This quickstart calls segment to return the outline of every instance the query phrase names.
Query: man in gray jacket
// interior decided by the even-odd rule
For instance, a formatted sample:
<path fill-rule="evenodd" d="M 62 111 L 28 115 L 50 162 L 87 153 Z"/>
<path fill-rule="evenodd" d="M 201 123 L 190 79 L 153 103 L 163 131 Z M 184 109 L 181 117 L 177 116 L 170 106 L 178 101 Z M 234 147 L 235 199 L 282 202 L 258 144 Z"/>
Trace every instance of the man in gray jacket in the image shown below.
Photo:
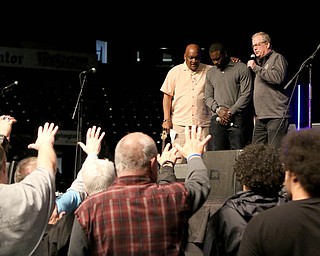
<path fill-rule="evenodd" d="M 271 40 L 268 34 L 259 31 L 252 36 L 252 46 L 255 58 L 248 61 L 247 66 L 252 70 L 255 75 L 253 97 L 254 108 L 256 116 L 255 121 L 252 140 L 252 143 L 258 143 L 273 144 L 276 148 L 280 148 L 281 141 L 287 133 L 289 125 L 290 110 L 289 109 L 289 98 L 284 88 L 287 77 L 287 70 L 288 64 L 285 58 L 280 54 L 272 50 Z"/>

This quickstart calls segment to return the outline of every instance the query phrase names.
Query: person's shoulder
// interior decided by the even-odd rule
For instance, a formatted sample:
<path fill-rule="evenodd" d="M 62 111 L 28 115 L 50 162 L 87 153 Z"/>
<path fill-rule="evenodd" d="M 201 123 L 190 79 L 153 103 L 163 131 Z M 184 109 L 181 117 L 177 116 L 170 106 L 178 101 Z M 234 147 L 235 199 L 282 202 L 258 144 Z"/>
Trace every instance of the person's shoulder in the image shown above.
<path fill-rule="evenodd" d="M 230 62 L 236 67 L 244 67 L 248 69 L 247 64 L 241 61 L 237 61 L 239 62 Z"/>
<path fill-rule="evenodd" d="M 214 72 L 218 70 L 216 66 L 211 65 L 207 65 L 206 70 L 207 68 L 207 73 Z"/>
<path fill-rule="evenodd" d="M 107 198 L 108 198 L 108 194 L 112 193 L 113 192 L 109 192 L 109 188 L 111 190 L 112 189 L 112 185 L 107 189 L 103 190 L 88 196 L 84 199 L 77 209 L 89 207 L 92 205 L 93 205 L 98 202 L 101 202 Z"/>
<path fill-rule="evenodd" d="M 280 58 L 285 59 L 284 55 L 274 50 L 272 50 L 270 56 L 273 56 L 275 58 Z"/>
<path fill-rule="evenodd" d="M 29 174 L 21 181 L 18 183 L 23 183 L 30 184 L 38 182 L 41 184 L 43 183 L 43 179 L 54 181 L 55 179 L 55 177 L 51 171 L 45 168 L 39 167 L 36 168 L 36 169 Z"/>
<path fill-rule="evenodd" d="M 179 63 L 181 64 L 177 64 L 171 67 L 169 71 L 181 69 L 187 68 L 188 67 L 184 64 L 186 63 Z"/>
<path fill-rule="evenodd" d="M 232 63 L 233 67 L 239 71 L 250 73 L 250 69 L 248 68 L 247 64 L 241 61 L 237 62 Z"/>
<path fill-rule="evenodd" d="M 292 209 L 297 207 L 293 206 L 295 205 L 291 205 L 291 202 L 287 202 L 279 205 L 276 205 L 261 212 L 257 215 L 256 214 L 255 218 L 260 219 L 269 220 L 273 220 L 276 218 L 280 220 L 281 218 L 279 217 L 284 216 L 285 216 L 289 213 L 295 210 Z"/>
<path fill-rule="evenodd" d="M 167 73 L 169 75 L 174 75 L 185 70 L 185 66 L 186 67 L 182 62 L 182 64 L 178 64 L 173 66 L 170 68 L 169 69 Z"/>
<path fill-rule="evenodd" d="M 206 64 L 204 63 L 200 63 L 199 65 L 199 69 L 203 69 L 207 70 L 213 67 L 213 65 Z"/>

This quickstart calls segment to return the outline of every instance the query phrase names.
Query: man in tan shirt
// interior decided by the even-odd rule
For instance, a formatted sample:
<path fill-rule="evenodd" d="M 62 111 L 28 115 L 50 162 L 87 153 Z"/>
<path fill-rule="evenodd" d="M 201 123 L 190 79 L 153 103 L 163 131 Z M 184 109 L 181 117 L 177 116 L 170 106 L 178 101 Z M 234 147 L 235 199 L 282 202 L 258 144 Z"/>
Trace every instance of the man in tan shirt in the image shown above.
<path fill-rule="evenodd" d="M 201 126 L 203 131 L 201 140 L 209 134 L 209 128 L 211 116 L 211 112 L 204 102 L 204 87 L 207 70 L 212 66 L 201 63 L 201 50 L 199 46 L 195 44 L 189 44 L 186 48 L 184 55 L 184 63 L 177 65 L 170 69 L 160 90 L 163 92 L 163 108 L 164 118 L 162 128 L 168 133 L 171 128 L 177 133 L 174 142 L 184 145 L 185 141 L 184 130 L 185 132 L 185 126 L 190 126 L 194 125 Z M 183 158 L 178 162 L 186 162 Z"/>

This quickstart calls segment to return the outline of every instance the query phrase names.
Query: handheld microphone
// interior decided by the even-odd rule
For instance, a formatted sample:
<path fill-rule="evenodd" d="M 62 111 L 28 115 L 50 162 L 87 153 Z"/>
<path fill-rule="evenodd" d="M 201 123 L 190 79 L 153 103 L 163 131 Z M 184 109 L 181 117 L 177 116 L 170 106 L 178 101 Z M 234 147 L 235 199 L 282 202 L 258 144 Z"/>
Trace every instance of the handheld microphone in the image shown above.
<path fill-rule="evenodd" d="M 7 86 L 6 85 L 3 89 L 2 87 L 2 91 L 6 91 L 10 89 L 13 85 L 18 85 L 18 81 L 16 81 L 12 83 Z"/>
<path fill-rule="evenodd" d="M 257 58 L 255 54 L 251 54 L 250 56 L 250 60 L 254 60 L 255 64 L 258 65 L 256 58 Z"/>
<path fill-rule="evenodd" d="M 95 68 L 91 68 L 91 69 L 84 71 L 81 72 L 81 74 L 87 74 L 92 73 L 96 73 L 96 69 Z"/>
<path fill-rule="evenodd" d="M 238 126 L 238 125 L 232 122 L 231 122 L 227 124 L 231 127 L 235 127 L 236 129 Z M 220 123 L 221 119 L 218 115 L 216 118 L 216 121 Z"/>

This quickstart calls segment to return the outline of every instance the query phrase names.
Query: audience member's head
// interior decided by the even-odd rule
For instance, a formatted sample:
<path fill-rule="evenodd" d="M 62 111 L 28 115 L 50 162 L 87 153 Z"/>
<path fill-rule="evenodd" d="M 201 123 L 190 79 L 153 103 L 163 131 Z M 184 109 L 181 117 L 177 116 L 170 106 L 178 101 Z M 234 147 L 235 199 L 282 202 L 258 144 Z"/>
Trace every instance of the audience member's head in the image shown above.
<path fill-rule="evenodd" d="M 18 182 L 22 181 L 25 177 L 35 170 L 37 166 L 37 157 L 33 156 L 29 157 L 27 157 L 19 161 L 16 167 L 14 177 L 14 182 Z"/>
<path fill-rule="evenodd" d="M 286 174 L 291 176 L 293 175 L 297 177 L 294 180 L 300 184 L 304 190 L 308 193 L 310 197 L 320 197 L 320 159 L 319 155 L 320 151 L 320 132 L 314 129 L 306 128 L 299 130 L 290 132 L 287 136 L 283 139 L 281 148 L 280 155 L 281 160 L 287 173 Z M 293 197 L 292 196 L 292 192 L 290 187 L 285 183 L 287 191 L 289 198 Z"/>
<path fill-rule="evenodd" d="M 157 156 L 158 152 L 157 147 L 153 139 L 149 136 L 143 133 L 139 132 L 134 132 L 126 135 L 119 141 L 116 147 L 115 152 L 115 163 L 117 174 L 118 176 L 135 175 L 148 175 L 155 183 L 157 180 L 158 169 Z"/>
<path fill-rule="evenodd" d="M 116 177 L 114 163 L 106 159 L 98 159 L 92 158 L 94 159 L 87 159 L 83 164 L 81 172 L 84 185 L 86 191 L 88 195 L 92 195 L 99 192 L 103 191 L 109 187 Z"/>
<path fill-rule="evenodd" d="M 268 196 L 268 195 L 273 196 L 279 193 L 283 185 L 284 179 L 284 173 L 283 166 L 280 160 L 278 150 L 271 145 L 266 145 L 257 143 L 253 143 L 246 146 L 240 153 L 238 157 L 235 162 L 234 169 L 237 178 L 243 186 L 250 190 L 254 191 L 258 194 Z"/>

